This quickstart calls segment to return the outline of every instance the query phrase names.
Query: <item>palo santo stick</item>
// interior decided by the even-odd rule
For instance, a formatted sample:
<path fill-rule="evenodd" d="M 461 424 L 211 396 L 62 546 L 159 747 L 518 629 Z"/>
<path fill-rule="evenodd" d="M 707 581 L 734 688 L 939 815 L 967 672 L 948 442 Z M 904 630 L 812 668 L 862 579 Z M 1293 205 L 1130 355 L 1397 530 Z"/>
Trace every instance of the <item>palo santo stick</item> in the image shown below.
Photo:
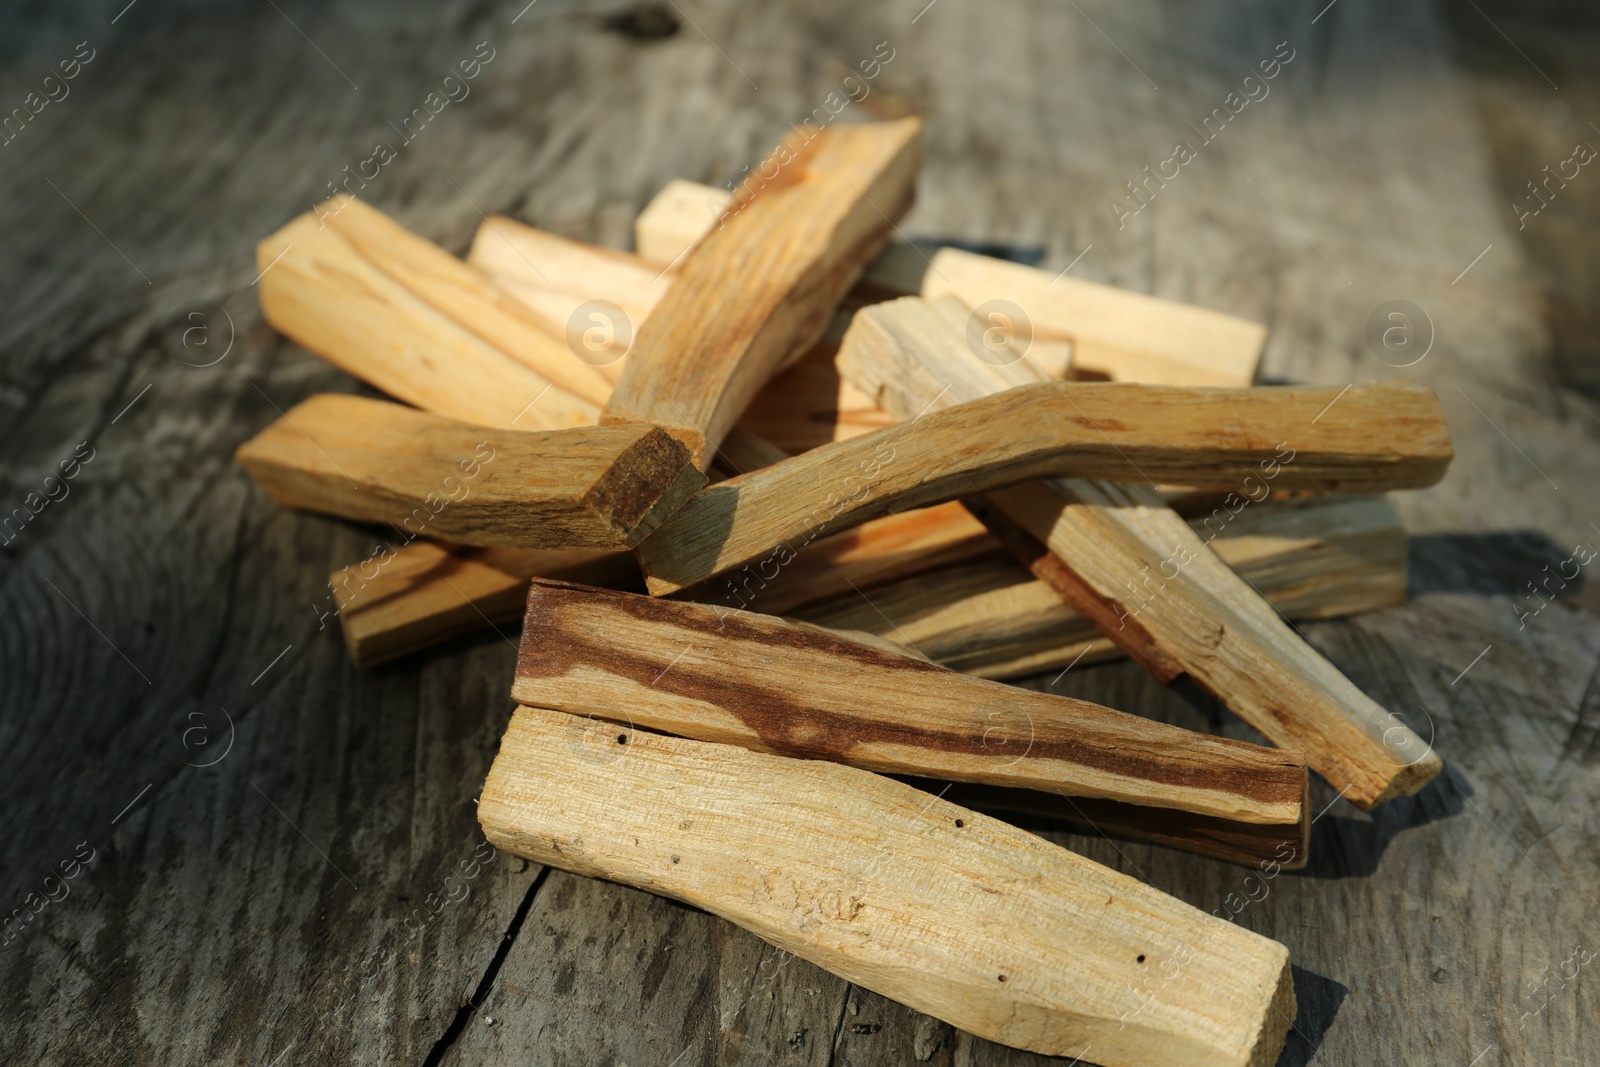
<path fill-rule="evenodd" d="M 1196 733 L 1085 702 L 965 676 L 904 653 L 881 651 L 819 628 L 769 616 L 534 579 L 529 596 L 512 696 L 520 703 L 623 722 L 677 735 L 804 758 L 828 759 L 874 770 L 1054 791 L 1295 830 L 1304 825 L 1305 763 L 1295 754 Z"/>
<path fill-rule="evenodd" d="M 638 255 L 663 267 L 675 261 L 720 222 L 735 197 L 730 191 L 675 178 L 663 187 L 636 218 L 634 225 L 635 245 Z"/>
<path fill-rule="evenodd" d="M 1118 657 L 1123 653 L 1044 582 L 1036 579 L 991 538 L 975 539 L 976 551 L 962 564 L 872 587 L 846 588 L 837 599 L 800 608 L 797 617 L 835 629 L 866 632 L 910 648 L 953 669 L 992 679 L 1018 678 Z M 1406 590 L 1407 537 L 1396 510 L 1383 496 L 1339 496 L 1257 504 L 1219 524 L 1209 514 L 1192 517 L 1190 523 L 1228 567 L 1286 617 L 1297 620 L 1330 618 L 1404 602 Z M 759 587 L 746 593 L 757 610 L 766 610 Z M 812 550 L 808 549 L 791 566 L 797 568 Z M 717 603 L 740 604 L 732 596 Z"/>
<path fill-rule="evenodd" d="M 655 427 L 578 427 L 561 431 L 529 433 L 469 425 L 386 402 L 329 393 L 308 399 L 238 449 L 236 458 L 281 506 L 317 511 L 359 521 L 389 522 L 419 533 L 409 523 L 419 521 L 429 534 L 468 544 L 536 548 L 622 548 L 634 546 L 705 482 L 681 444 Z"/>
<path fill-rule="evenodd" d="M 1014 486 L 990 495 L 996 506 L 1054 553 L 1057 565 L 1050 569 L 1057 593 L 1152 674 L 1167 683 L 1185 674 L 1277 744 L 1306 751 L 1309 764 L 1362 809 L 1421 788 L 1442 766 L 1432 749 L 1349 681 L 1286 624 L 1263 599 L 1238 578 L 1153 491 L 1143 486 L 1077 480 Z M 839 353 L 842 372 L 894 413 L 908 418 L 929 407 L 987 394 L 1039 375 L 1025 359 L 1000 367 L 977 359 L 953 325 L 965 316 L 945 299 L 932 305 L 911 299 L 868 307 L 859 312 Z M 1296 447 L 1319 429 L 1336 426 L 1375 438 L 1386 430 L 1382 411 L 1345 411 L 1329 417 L 1330 406 L 1300 428 L 1284 427 L 1272 438 Z M 1432 441 L 1439 474 L 1451 453 L 1441 422 L 1423 432 Z M 1263 464 L 1256 485 L 1275 480 L 1301 458 L 1297 452 L 1292 462 Z M 1245 477 L 1238 492 L 1255 493 Z"/>
<path fill-rule="evenodd" d="M 628 553 L 575 550 L 477 548 L 420 541 L 336 571 L 330 576 L 344 639 L 354 666 L 365 668 L 388 662 L 456 636 L 505 623 L 520 623 L 530 579 L 536 575 L 593 585 L 643 586 L 635 564 Z"/>
<path fill-rule="evenodd" d="M 442 312 L 368 260 L 328 224 L 310 212 L 295 219 L 257 245 L 260 297 L 264 316 L 277 329 L 346 372 L 403 401 L 445 416 L 490 425 L 538 431 L 595 423 L 599 408 L 550 382 Z"/>
<path fill-rule="evenodd" d="M 596 368 L 578 357 L 557 334 L 551 331 L 519 301 L 493 283 L 484 273 L 409 231 L 357 199 L 342 196 L 330 202 L 332 209 L 323 215 L 329 226 L 342 235 L 359 253 L 434 308 L 563 389 L 599 407 L 609 395 L 612 384 Z"/>
<path fill-rule="evenodd" d="M 602 423 L 644 421 L 666 426 L 688 443 L 703 470 L 726 432 L 759 389 L 787 362 L 797 358 L 820 336 L 835 305 L 883 243 L 894 219 L 909 206 L 919 154 L 920 120 L 829 126 L 803 145 L 798 134 L 773 155 L 780 164 L 776 177 L 764 185 L 754 174 L 723 223 L 683 257 L 673 285 L 638 332 L 619 382 L 601 414 Z"/>
<path fill-rule="evenodd" d="M 543 320 L 548 330 L 561 337 L 575 331 L 586 358 L 613 385 L 619 377 L 630 341 L 672 283 L 676 275 L 627 252 L 597 247 L 550 234 L 504 216 L 490 216 L 479 226 L 467 259 Z M 591 309 L 576 322 L 572 318 L 581 306 L 598 300 L 616 305 L 624 319 L 618 322 L 608 309 Z"/>
<path fill-rule="evenodd" d="M 992 301 L 1004 301 L 1024 311 L 1035 335 L 1072 340 L 1074 366 L 1133 381 L 1160 381 L 1176 385 L 1211 386 L 1249 385 L 1268 333 L 1264 326 L 1244 319 L 1119 288 L 1089 282 L 952 248 L 938 250 L 923 278 L 923 298 L 954 295 L 970 310 Z"/>
<path fill-rule="evenodd" d="M 1366 491 L 1427 486 L 1441 478 L 1451 455 L 1442 415 L 1432 391 L 1405 383 L 1326 389 L 1279 388 L 1204 390 L 1121 384 L 1036 383 L 980 397 L 714 485 L 694 497 L 637 550 L 651 592 L 660 596 L 771 554 L 780 564 L 825 529 L 836 531 L 882 515 L 1041 477 L 1109 478 L 1228 488 L 1259 464 L 1274 466 L 1279 488 Z M 1346 406 L 1339 419 L 1317 424 L 1316 416 L 1336 400 Z M 906 409 L 886 390 L 883 402 L 890 411 Z M 925 407 L 941 398 L 936 391 L 924 400 Z"/>
<path fill-rule="evenodd" d="M 1183 1064 L 1201 1067 L 1266 1067 L 1275 1062 L 1295 1010 L 1288 954 L 1284 946 L 1210 915 L 1021 830 L 865 770 L 599 725 L 556 712 L 519 707 L 512 718 L 477 806 L 481 825 L 495 847 L 540 863 L 636 886 L 712 912 L 839 976 L 987 1039 L 1049 1055 L 1086 1056 L 1107 1067 Z"/>

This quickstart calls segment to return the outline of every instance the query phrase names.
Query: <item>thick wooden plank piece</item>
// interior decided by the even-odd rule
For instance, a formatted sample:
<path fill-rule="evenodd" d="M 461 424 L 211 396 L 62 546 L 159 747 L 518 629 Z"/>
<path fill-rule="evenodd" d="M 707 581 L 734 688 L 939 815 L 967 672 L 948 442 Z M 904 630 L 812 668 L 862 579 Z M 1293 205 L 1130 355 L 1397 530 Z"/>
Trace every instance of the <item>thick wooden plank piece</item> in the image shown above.
<path fill-rule="evenodd" d="M 1127 384 L 1077 384 L 1037 382 L 938 409 L 950 386 L 925 396 L 922 407 L 935 409 L 878 432 L 828 446 L 710 487 L 691 500 L 637 550 L 652 593 L 664 594 L 765 557 L 781 565 L 818 536 L 884 515 L 1042 477 L 1107 478 L 1231 488 L 1258 468 L 1272 470 L 1280 488 L 1367 491 L 1430 485 L 1442 477 L 1452 452 L 1433 392 L 1403 383 L 1331 389 L 1194 390 Z M 1347 405 L 1344 419 L 1318 425 L 1315 416 L 1335 401 Z M 885 407 L 901 412 L 903 397 L 884 396 Z"/>
<path fill-rule="evenodd" d="M 555 429 L 595 423 L 598 407 L 565 391 L 451 318 L 361 254 L 341 234 L 308 212 L 260 242 L 257 248 L 262 313 L 274 327 L 349 374 L 366 381 L 401 401 L 454 418 L 526 430 Z"/>
<path fill-rule="evenodd" d="M 953 248 L 938 250 L 923 278 L 923 297 L 955 296 L 969 309 L 1023 310 L 1033 336 L 1067 338 L 1073 343 L 1073 366 L 1135 381 L 1158 380 L 1180 385 L 1233 386 L 1250 384 L 1267 336 L 1266 326 L 1211 310 L 1083 280 Z"/>
<path fill-rule="evenodd" d="M 543 863 L 644 888 L 716 913 L 794 955 L 982 1037 L 1052 1055 L 1083 1056 L 1110 1067 L 1181 1063 L 1207 1067 L 1268 1067 L 1275 1062 L 1295 1009 L 1285 948 L 1015 828 L 864 770 L 623 729 L 552 711 L 520 707 L 513 717 L 477 807 L 486 835 L 497 848 Z"/>
<path fill-rule="evenodd" d="M 768 616 L 535 579 L 529 593 L 513 699 L 528 704 L 776 754 L 837 761 L 874 770 L 1037 789 L 1272 826 L 1290 834 L 1304 825 L 1305 768 L 1299 755 L 1180 730 L 1096 705 L 968 677 L 905 653 L 879 650 L 813 626 Z"/>
<path fill-rule="evenodd" d="M 996 506 L 1051 550 L 1055 558 L 1041 573 L 1070 606 L 1158 678 L 1170 683 L 1185 674 L 1277 744 L 1305 751 L 1309 764 L 1362 809 L 1419 790 L 1442 766 L 1431 747 L 1330 665 L 1206 547 L 1206 543 L 1148 487 L 1081 480 L 1016 485 L 990 495 Z M 911 298 L 861 310 L 840 352 L 842 371 L 902 418 L 968 397 L 984 396 L 1042 376 L 1023 357 L 1006 362 L 980 360 L 956 330 L 963 316 L 947 298 L 930 303 Z M 1291 483 L 1277 480 L 1299 461 L 1298 443 L 1336 426 L 1373 436 L 1384 423 L 1384 408 L 1324 416 L 1359 390 L 1355 386 L 1310 417 L 1304 429 L 1282 426 L 1280 440 L 1294 448 L 1292 460 L 1281 454 L 1238 476 L 1229 506 L 1230 512 Z M 1433 426 L 1430 441 L 1446 460 L 1451 450 L 1443 426 Z"/>
<path fill-rule="evenodd" d="M 681 444 L 654 426 L 580 427 L 559 431 L 528 433 L 466 424 L 381 401 L 325 393 L 303 402 L 237 450 L 236 458 L 281 506 L 318 511 L 360 521 L 386 522 L 411 535 L 427 534 L 473 545 L 539 548 L 623 548 L 635 545 L 705 482 Z"/>
<path fill-rule="evenodd" d="M 832 310 L 888 236 L 893 220 L 909 207 L 920 154 L 920 119 L 797 131 L 741 187 L 721 224 L 684 256 L 671 289 L 640 330 L 616 389 L 602 412 L 602 422 L 651 422 L 669 427 L 689 444 L 703 470 L 729 427 L 769 378 L 821 336 Z"/>

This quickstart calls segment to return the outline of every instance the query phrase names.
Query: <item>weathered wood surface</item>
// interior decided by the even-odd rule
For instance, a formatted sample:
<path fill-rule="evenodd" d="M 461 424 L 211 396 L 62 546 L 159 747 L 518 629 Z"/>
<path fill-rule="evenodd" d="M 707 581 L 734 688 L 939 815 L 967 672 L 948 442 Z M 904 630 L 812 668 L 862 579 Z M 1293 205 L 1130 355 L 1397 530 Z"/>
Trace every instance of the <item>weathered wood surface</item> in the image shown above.
<path fill-rule="evenodd" d="M 85 841 L 95 857 L 0 953 L 0 1035 L 9 1061 L 48 1064 L 468 1063 L 1041 1065 L 852 987 L 709 915 L 637 891 L 499 858 L 474 870 L 476 798 L 509 713 L 513 646 L 493 632 L 362 674 L 341 648 L 325 576 L 370 554 L 377 533 L 273 508 L 230 460 L 231 449 L 300 399 L 351 381 L 261 325 L 253 245 L 313 204 L 387 138 L 399 153 L 360 194 L 414 232 L 462 255 L 485 214 L 504 213 L 564 235 L 626 248 L 636 212 L 671 177 L 732 182 L 886 39 L 896 52 L 849 115 L 926 108 L 926 163 L 906 236 L 1012 247 L 1070 275 L 1193 302 L 1270 325 L 1263 380 L 1332 384 L 1394 376 L 1439 389 L 1459 456 L 1445 482 L 1400 501 L 1414 533 L 1411 604 L 1357 620 L 1304 627 L 1336 664 L 1446 755 L 1446 772 L 1424 792 L 1363 817 L 1338 800 L 1314 824 L 1310 867 L 1247 885 L 1236 866 L 1031 820 L 1054 840 L 1289 946 L 1300 1008 L 1282 1064 L 1442 1063 L 1582 1063 L 1591 1057 L 1600 1002 L 1589 902 L 1600 871 L 1593 797 L 1600 791 L 1600 599 L 1586 582 L 1550 580 L 1547 607 L 1528 591 L 1599 536 L 1595 304 L 1600 184 L 1589 166 L 1520 230 L 1509 205 L 1593 132 L 1596 34 L 1551 6 L 1334 4 L 1199 6 L 995 3 L 911 4 L 679 8 L 677 35 L 647 43 L 607 28 L 613 7 L 481 6 L 139 4 L 0 15 L 0 100 L 14 108 L 86 40 L 94 57 L 0 154 L 1 519 L 87 441 L 70 493 L 0 536 L 0 757 L 4 907 L 16 908 Z M 1270 86 L 1120 230 L 1106 200 L 1159 160 L 1285 39 L 1297 52 Z M 1209 702 L 1167 691 L 1126 662 L 1042 677 L 1038 686 L 1237 738 L 1249 733 Z M 1392 298 L 1424 307 L 1439 339 L 1415 366 L 1387 367 L 1366 346 L 1368 316 Z M 495 58 L 407 144 L 392 129 L 486 39 Z"/>

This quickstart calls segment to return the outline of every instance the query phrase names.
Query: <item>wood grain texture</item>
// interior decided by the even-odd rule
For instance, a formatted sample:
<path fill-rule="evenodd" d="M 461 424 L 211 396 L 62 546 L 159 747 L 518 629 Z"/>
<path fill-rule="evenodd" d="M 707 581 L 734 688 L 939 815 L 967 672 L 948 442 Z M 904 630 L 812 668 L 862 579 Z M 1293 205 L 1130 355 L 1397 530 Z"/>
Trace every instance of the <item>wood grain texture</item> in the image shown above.
<path fill-rule="evenodd" d="M 1278 455 L 1237 473 L 1225 507 L 1206 520 L 1203 536 L 1178 518 L 1152 488 L 1083 479 L 1016 485 L 991 493 L 993 506 L 1050 552 L 1027 560 L 1063 600 L 1156 677 L 1169 684 L 1185 675 L 1276 743 L 1306 752 L 1309 764 L 1363 810 L 1393 797 L 1413 794 L 1437 774 L 1442 763 L 1427 743 L 1343 676 L 1286 625 L 1268 602 L 1231 572 L 1206 546 L 1236 513 L 1295 483 L 1278 481 L 1301 457 L 1295 444 L 1315 436 L 1317 423 L 1360 388 L 1348 385 L 1312 413 L 1301 412 L 1301 426 L 1282 426 Z M 1042 374 L 1021 355 L 985 359 L 959 337 L 962 309 L 945 297 L 929 302 L 910 297 L 861 310 L 840 348 L 840 370 L 896 415 L 920 421 L 928 408 L 1046 388 Z M 1359 427 L 1371 438 L 1380 433 L 1396 404 L 1341 411 L 1325 425 Z M 1436 458 L 1452 455 L 1447 431 L 1435 425 L 1429 433 Z M 1060 385 L 1075 396 L 1092 387 Z M 1425 408 L 1433 399 L 1424 391 L 1415 397 Z"/>
<path fill-rule="evenodd" d="M 529 430 L 554 429 L 595 423 L 597 407 L 566 392 L 457 322 L 360 254 L 344 237 L 307 212 L 260 242 L 257 249 L 261 311 L 272 326 L 348 373 L 370 383 L 399 400 L 455 418 Z"/>
<path fill-rule="evenodd" d="M 958 674 L 906 653 L 880 651 L 806 624 L 766 616 L 535 579 L 530 590 L 512 697 L 523 704 L 602 718 L 692 738 L 788 756 L 831 760 L 872 770 L 1044 790 L 1287 828 L 1303 825 L 1304 763 L 1297 755 L 1180 731 L 1096 705 L 1022 690 Z"/>
<path fill-rule="evenodd" d="M 1394 498 L 1412 535 L 1407 603 L 1300 630 L 1331 662 L 1449 758 L 1429 788 L 1362 815 L 1317 781 L 1312 865 L 1261 884 L 1236 867 L 1040 816 L 1012 817 L 1054 842 L 1289 946 L 1299 1010 L 1279 1067 L 1369 1067 L 1374 1061 L 1485 1067 L 1588 1062 L 1600 1013 L 1593 961 L 1570 983 L 1600 870 L 1593 797 L 1600 794 L 1600 625 L 1591 566 L 1521 629 L 1515 609 L 1539 607 L 1526 584 L 1595 541 L 1591 486 L 1600 483 L 1592 338 L 1600 190 L 1589 168 L 1521 231 L 1508 207 L 1600 117 L 1593 24 L 1576 5 L 1338 3 L 1283 6 L 988 2 L 882 5 L 687 6 L 675 37 L 643 41 L 607 27 L 617 8 L 490 5 L 277 4 L 361 89 L 357 93 L 272 6 L 139 2 L 111 26 L 116 6 L 0 5 L 0 79 L 10 111 L 85 40 L 98 55 L 1 153 L 0 517 L 87 440 L 97 456 L 0 554 L 0 802 L 8 815 L 0 860 L 7 913 L 86 838 L 101 856 L 0 955 L 0 1040 L 17 1063 L 274 1067 L 323 1062 L 484 1066 L 1069 1067 L 982 1039 L 839 979 L 710 914 L 637 890 L 499 857 L 435 916 L 426 901 L 481 843 L 473 806 L 508 714 L 514 648 L 489 630 L 366 673 L 353 670 L 335 627 L 327 573 L 372 555 L 373 531 L 274 507 L 229 457 L 240 442 L 309 394 L 361 387 L 260 320 L 253 245 L 353 172 L 446 71 L 488 40 L 497 58 L 359 195 L 414 232 L 464 255 L 484 210 L 590 243 L 628 249 L 638 210 L 674 176 L 724 187 L 835 89 L 830 62 L 855 63 L 887 39 L 898 54 L 841 120 L 913 101 L 929 121 L 916 208 L 898 223 L 908 238 L 952 241 L 1270 325 L 1260 381 L 1332 385 L 1387 375 L 1438 389 L 1459 456 L 1441 485 Z M 1232 738 L 1262 739 L 1223 707 L 1122 660 L 1025 683 Z M 1298 56 L 1150 206 L 1120 230 L 1105 203 L 1287 39 Z M 1439 340 L 1416 366 L 1388 368 L 1366 345 L 1372 310 L 1400 297 L 1427 310 Z M 407 939 L 402 919 L 433 914 L 425 935 Z M 1082 18 L 1086 14 L 1159 88 L 1158 92 Z"/>
<path fill-rule="evenodd" d="M 684 446 L 656 427 L 583 427 L 538 433 L 504 430 L 463 423 L 389 403 L 338 394 L 322 394 L 302 402 L 238 449 L 235 457 L 280 506 L 320 512 L 358 521 L 387 523 L 413 537 L 426 533 L 470 545 L 558 549 L 619 549 L 635 546 L 705 483 Z"/>
<path fill-rule="evenodd" d="M 895 218 L 909 208 L 920 158 L 919 119 L 796 131 L 748 178 L 721 224 L 685 256 L 669 293 L 641 329 L 624 372 L 602 413 L 602 421 L 648 421 L 678 430 L 704 467 L 728 428 L 768 379 L 820 337 L 834 306 L 885 241 Z"/>
<path fill-rule="evenodd" d="M 1256 469 L 1273 470 L 1281 488 L 1372 490 L 1429 485 L 1442 477 L 1452 453 L 1435 398 L 1428 390 L 1401 385 L 1351 387 L 1344 391 L 1291 389 L 1191 390 L 1128 384 L 1075 384 L 1038 382 L 939 408 L 943 390 L 924 396 L 923 407 L 937 409 L 875 433 L 818 448 L 804 455 L 711 486 L 693 498 L 636 551 L 650 589 L 659 596 L 768 556 L 780 567 L 825 530 L 837 531 L 889 513 L 1044 477 L 1109 478 L 1231 488 Z M 1345 421 L 1318 428 L 1315 415 L 1335 400 L 1348 405 Z M 881 397 L 890 411 L 904 411 L 897 396 Z"/>
<path fill-rule="evenodd" d="M 478 806 L 486 837 L 500 849 L 577 872 L 632 884 L 709 910 L 843 977 L 992 1040 L 1053 1055 L 1093 1055 L 1109 1067 L 1167 1062 L 1254 1067 L 1275 1062 L 1295 1011 L 1286 949 L 1019 830 L 863 770 L 634 731 L 598 730 L 583 717 L 521 707 L 513 717 Z M 1151 961 L 1185 954 L 1174 979 L 1141 996 Z M 594 750 L 618 745 L 628 751 L 596 775 Z"/>

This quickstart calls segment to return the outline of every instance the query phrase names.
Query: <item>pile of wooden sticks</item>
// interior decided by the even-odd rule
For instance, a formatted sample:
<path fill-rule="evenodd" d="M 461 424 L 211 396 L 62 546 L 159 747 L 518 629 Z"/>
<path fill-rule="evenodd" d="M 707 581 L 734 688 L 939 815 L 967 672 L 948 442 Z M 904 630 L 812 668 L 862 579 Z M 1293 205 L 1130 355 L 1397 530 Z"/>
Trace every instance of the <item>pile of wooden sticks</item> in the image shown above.
<path fill-rule="evenodd" d="M 268 320 L 288 336 L 403 404 L 340 394 L 309 398 L 238 449 L 238 459 L 279 504 L 387 526 L 402 541 L 331 577 L 345 636 L 357 664 L 379 663 L 469 630 L 524 617 L 512 718 L 478 807 L 492 843 L 529 859 L 671 895 L 730 919 L 787 951 L 990 1040 L 1103 1064 L 1272 1064 L 1295 1011 L 1286 948 L 970 808 L 1035 810 L 1271 871 L 1306 863 L 1308 766 L 1362 809 L 1418 789 L 1440 770 L 1437 755 L 1304 642 L 1283 617 L 1322 618 L 1392 603 L 1405 594 L 1405 534 L 1382 492 L 1431 485 L 1453 455 L 1435 396 L 1408 384 L 1251 388 L 1266 330 L 1242 320 L 946 248 L 931 257 L 891 236 L 913 198 L 921 124 L 913 119 L 798 133 L 779 148 L 776 176 L 728 193 L 674 182 L 637 220 L 637 255 L 584 246 L 500 217 L 485 219 L 465 263 L 349 197 L 325 203 L 261 243 L 261 301 Z M 1186 675 L 1278 747 L 1222 739 L 998 681 L 1122 653 L 1168 684 Z"/>

